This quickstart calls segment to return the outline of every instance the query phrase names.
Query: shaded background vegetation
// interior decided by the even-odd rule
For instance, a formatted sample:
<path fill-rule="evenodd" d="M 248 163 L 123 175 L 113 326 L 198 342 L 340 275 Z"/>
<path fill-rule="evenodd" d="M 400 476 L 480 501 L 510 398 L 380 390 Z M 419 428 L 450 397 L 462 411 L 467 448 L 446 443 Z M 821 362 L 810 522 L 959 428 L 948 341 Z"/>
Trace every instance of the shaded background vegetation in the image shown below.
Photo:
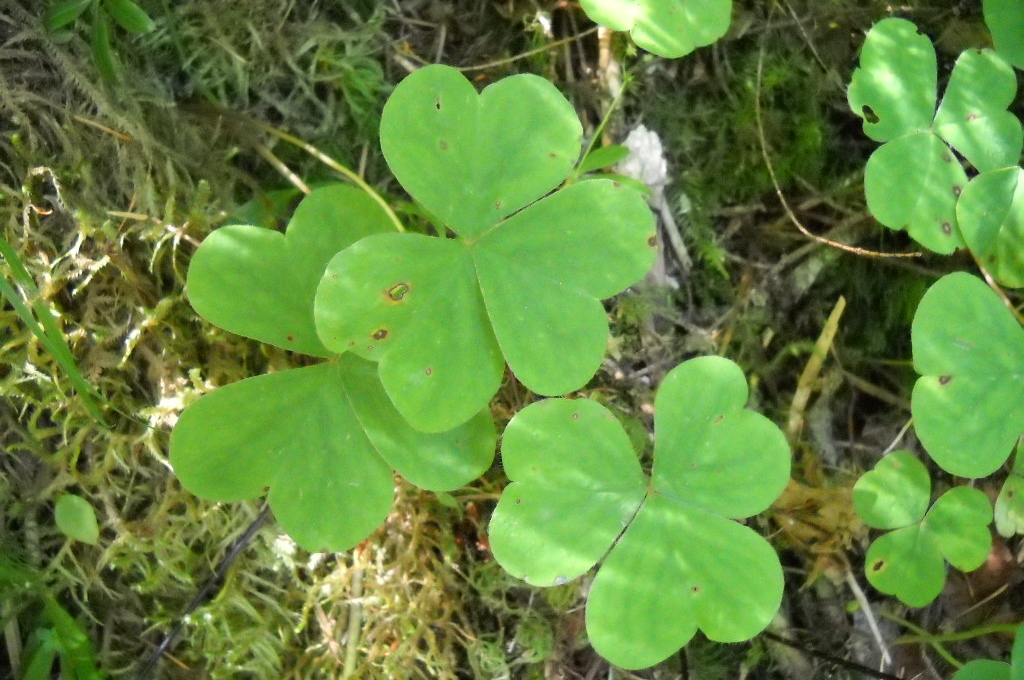
<path fill-rule="evenodd" d="M 89 633 L 102 670 L 112 678 L 134 677 L 235 540 L 260 512 L 258 503 L 211 504 L 183 492 L 167 464 L 167 436 L 181 408 L 212 388 L 296 362 L 288 353 L 233 336 L 199 320 L 183 296 L 184 276 L 196 244 L 240 209 L 273 205 L 267 193 L 291 186 L 285 168 L 308 183 L 339 179 L 316 158 L 265 130 L 274 125 L 354 169 L 397 204 L 407 200 L 387 171 L 376 140 L 379 111 L 394 83 L 423 62 L 468 66 L 479 85 L 526 70 L 551 78 L 573 102 L 591 134 L 608 106 L 615 77 L 585 16 L 570 2 L 483 1 L 147 0 L 158 30 L 138 38 L 114 32 L 119 82 L 100 79 L 82 29 L 59 41 L 44 31 L 36 0 L 5 0 L 0 12 L 0 226 L 35 278 L 90 382 L 116 406 L 109 428 L 97 424 L 73 395 L 66 377 L 8 306 L 0 307 L 0 565 L 27 565 Z M 848 302 L 831 354 L 793 435 L 795 484 L 757 526 L 783 554 L 788 594 L 772 631 L 806 647 L 795 651 L 764 638 L 728 647 L 696 640 L 676 658 L 632 678 L 861 678 L 857 671 L 806 651 L 815 648 L 870 666 L 877 652 L 849 583 L 859 575 L 867 534 L 850 510 L 849 487 L 896 440 L 909 447 L 909 321 L 926 286 L 945 271 L 969 265 L 959 258 L 882 259 L 822 247 L 798 232 L 778 202 L 763 156 L 767 154 L 796 216 L 813 232 L 873 251 L 905 252 L 914 244 L 874 223 L 863 206 L 862 172 L 872 145 L 846 106 L 845 88 L 866 28 L 891 12 L 914 20 L 937 42 L 944 75 L 961 49 L 987 41 L 978 3 L 920 0 L 900 5 L 850 0 L 737 1 L 732 31 L 720 43 L 674 62 L 636 52 L 620 34 L 604 44 L 632 81 L 605 134 L 616 143 L 640 122 L 662 136 L 671 174 L 666 197 L 695 264 L 687 270 L 669 250 L 663 274 L 610 303 L 614 339 L 605 369 L 584 392 L 617 409 L 639 443 L 647 443 L 653 390 L 667 369 L 695 354 L 718 353 L 734 359 L 749 373 L 757 406 L 780 424 L 788 421 L 802 369 L 838 297 Z M 248 544 L 216 594 L 185 619 L 182 635 L 150 678 L 565 678 L 632 677 L 607 668 L 584 642 L 582 601 L 587 582 L 530 590 L 504 574 L 488 556 L 485 524 L 505 478 L 498 465 L 474 485 L 442 499 L 403 484 L 388 523 L 349 554 L 311 555 L 295 548 L 270 521 Z M 888 642 L 910 630 L 892 619 L 909 619 L 932 634 L 1011 619 L 1020 608 L 1019 570 L 1010 547 L 997 541 L 993 560 L 969 580 L 956 576 L 936 605 L 913 612 L 868 591 Z M 19 644 L 33 631 L 33 598 L 15 582 L 0 585 L 5 645 L 0 651 L 0 678 L 11 678 Z M 89 499 L 101 519 L 99 545 L 70 544 L 53 526 L 53 499 L 68 490 Z M 924 644 L 895 645 L 908 670 L 947 678 L 951 669 Z M 964 659 L 1004 654 L 1006 641 L 992 636 L 953 648 Z M 502 422 L 531 398 L 510 382 L 493 407 Z"/>

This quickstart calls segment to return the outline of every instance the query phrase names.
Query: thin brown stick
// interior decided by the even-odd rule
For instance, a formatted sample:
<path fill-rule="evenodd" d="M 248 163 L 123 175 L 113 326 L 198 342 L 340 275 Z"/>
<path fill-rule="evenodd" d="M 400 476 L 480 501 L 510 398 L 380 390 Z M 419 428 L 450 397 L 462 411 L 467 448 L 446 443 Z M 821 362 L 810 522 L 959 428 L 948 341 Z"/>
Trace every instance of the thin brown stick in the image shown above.
<path fill-rule="evenodd" d="M 514 62 L 524 58 L 550 50 L 581 39 L 598 31 L 599 26 L 595 26 L 578 34 L 552 42 L 540 47 L 506 58 L 472 66 L 457 67 L 458 71 L 467 72 L 480 70 L 484 70 Z"/>
<path fill-rule="evenodd" d="M 879 258 L 901 258 L 920 257 L 922 252 L 896 253 L 886 253 L 868 250 L 834 241 L 812 233 L 802 224 L 791 208 L 781 189 L 780 185 L 768 152 L 761 112 L 761 90 L 764 50 L 763 45 L 759 51 L 756 74 L 755 107 L 755 119 L 761 153 L 778 198 L 790 220 L 802 234 L 815 241 L 835 248 L 865 256 Z"/>

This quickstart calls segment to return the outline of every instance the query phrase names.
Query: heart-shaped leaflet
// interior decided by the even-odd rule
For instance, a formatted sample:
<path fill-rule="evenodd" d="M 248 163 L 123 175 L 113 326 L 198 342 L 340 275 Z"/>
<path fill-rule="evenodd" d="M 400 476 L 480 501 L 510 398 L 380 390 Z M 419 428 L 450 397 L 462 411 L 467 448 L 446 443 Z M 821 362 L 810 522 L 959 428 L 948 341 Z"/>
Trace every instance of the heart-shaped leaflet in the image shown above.
<path fill-rule="evenodd" d="M 916 310 L 911 335 L 915 370 L 920 374 L 912 393 L 912 413 L 917 434 L 930 455 L 944 469 L 954 475 L 977 478 L 989 475 L 1005 462 L 1024 429 L 1024 331 L 997 295 L 976 277 L 960 272 L 945 276 L 930 287 Z"/>
<path fill-rule="evenodd" d="M 332 185 L 315 190 L 298 205 L 284 234 L 275 230 L 247 225 L 230 225 L 217 229 L 206 238 L 190 263 L 186 284 L 189 300 L 196 312 L 212 323 L 232 332 L 289 350 L 324 357 L 337 353 L 324 347 L 317 336 L 312 314 L 311 304 L 327 261 L 336 253 L 368 235 L 393 232 L 395 228 L 380 207 L 364 192 L 346 185 Z M 296 301 L 310 301 L 308 307 Z"/>

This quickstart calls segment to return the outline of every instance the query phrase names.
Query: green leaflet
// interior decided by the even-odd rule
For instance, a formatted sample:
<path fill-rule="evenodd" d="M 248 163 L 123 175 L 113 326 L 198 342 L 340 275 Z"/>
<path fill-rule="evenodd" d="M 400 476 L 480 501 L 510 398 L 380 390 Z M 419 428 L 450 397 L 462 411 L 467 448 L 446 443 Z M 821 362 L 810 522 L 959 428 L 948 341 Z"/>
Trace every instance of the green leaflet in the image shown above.
<path fill-rule="evenodd" d="M 617 31 L 629 31 L 635 43 L 640 47 L 662 57 L 675 58 L 684 56 L 699 47 L 709 45 L 723 36 L 729 28 L 732 12 L 732 0 L 581 0 L 580 4 L 587 16 L 595 22 Z"/>
<path fill-rule="evenodd" d="M 865 191 L 870 211 L 887 227 L 906 230 L 916 241 L 935 252 L 948 253 L 965 244 L 958 225 L 956 203 L 968 180 L 952 148 L 982 172 L 1017 164 L 1023 137 L 1020 121 L 1006 109 L 1016 93 L 1016 79 L 1011 68 L 991 50 L 970 50 L 962 54 L 954 67 L 944 97 L 936 110 L 936 58 L 930 40 L 904 19 L 886 19 L 875 25 L 869 33 L 861 54 L 861 66 L 854 72 L 847 95 L 850 108 L 864 119 L 865 134 L 884 143 L 871 157 L 865 171 Z"/>
<path fill-rule="evenodd" d="M 99 536 L 99 529 L 94 509 L 85 499 L 73 494 L 63 494 L 57 500 L 54 511 L 56 525 L 60 531 L 71 538 L 85 543 L 97 544 Z"/>
<path fill-rule="evenodd" d="M 983 173 L 971 179 L 960 198 L 956 209 L 961 231 L 968 247 L 982 262 L 989 273 L 999 282 L 1009 287 L 1024 287 L 1024 250 L 1021 246 L 1024 241 L 1024 170 L 1017 166 Z"/>
<path fill-rule="evenodd" d="M 1012 470 L 1003 485 L 996 500 L 994 508 L 994 519 L 996 528 L 999 534 L 1005 537 L 1010 537 L 1019 533 L 1024 533 L 1024 480 L 1024 460 L 1019 451 L 1014 459 Z"/>
<path fill-rule="evenodd" d="M 912 342 L 915 369 L 922 377 L 917 380 L 912 393 L 912 411 L 917 435 L 934 460 L 945 470 L 959 476 L 977 478 L 991 474 L 1005 461 L 1024 428 L 1024 332 L 996 294 L 977 278 L 965 273 L 955 273 L 943 277 L 928 290 L 917 309 L 912 327 Z"/>
<path fill-rule="evenodd" d="M 533 76 L 511 76 L 478 93 L 460 73 L 445 66 L 430 66 L 402 81 L 385 107 L 381 127 L 382 149 L 399 182 L 438 220 L 437 233 L 455 232 L 453 239 L 411 234 L 372 236 L 344 250 L 330 262 L 316 295 L 315 316 L 320 339 L 331 352 L 350 351 L 379 361 L 381 382 L 403 417 L 423 431 L 445 431 L 482 409 L 500 386 L 505 360 L 521 383 L 539 394 L 560 395 L 582 387 L 599 368 L 607 345 L 608 325 L 600 300 L 616 294 L 642 277 L 653 261 L 654 220 L 642 197 L 616 181 L 597 180 L 574 183 L 546 196 L 572 171 L 580 152 L 580 125 L 571 106 L 551 84 Z"/>
<path fill-rule="evenodd" d="M 938 596 L 945 582 L 944 559 L 962 571 L 970 571 L 981 565 L 989 553 L 991 542 L 988 526 L 993 516 L 988 499 L 982 491 L 964 486 L 956 487 L 943 494 L 926 513 L 930 492 L 930 480 L 924 464 L 907 451 L 897 451 L 882 458 L 873 470 L 865 474 L 854 487 L 853 496 L 855 508 L 867 525 L 877 528 L 894 530 L 882 535 L 870 545 L 865 558 L 865 569 L 869 582 L 883 593 L 893 594 L 909 606 L 923 607 Z"/>
<path fill-rule="evenodd" d="M 324 357 L 335 353 L 324 347 L 317 336 L 313 316 L 313 298 L 327 262 L 339 251 L 367 235 L 395 231 L 382 209 L 363 192 L 344 184 L 318 188 L 300 203 L 290 221 L 285 234 L 266 228 L 243 225 L 229 225 L 216 230 L 206 238 L 192 259 L 187 278 L 188 298 L 197 312 L 211 322 L 229 331 L 297 352 Z"/>
<path fill-rule="evenodd" d="M 767 419 L 744 408 L 748 396 L 745 378 L 736 364 L 715 356 L 686 361 L 667 376 L 656 398 L 655 466 L 650 480 L 645 479 L 626 434 L 611 412 L 588 400 L 552 399 L 532 404 L 516 415 L 507 427 L 502 452 L 506 471 L 511 480 L 493 515 L 490 532 L 492 550 L 499 563 L 512 574 L 537 585 L 558 585 L 578 576 L 603 559 L 591 589 L 586 616 L 589 637 L 596 650 L 611 662 L 629 668 L 648 667 L 671 655 L 700 629 L 712 640 L 731 642 L 748 639 L 764 628 L 777 611 L 782 593 L 782 572 L 772 547 L 755 531 L 732 520 L 760 512 L 776 498 L 789 479 L 789 449 L 779 429 Z"/>
<path fill-rule="evenodd" d="M 1019 69 L 1024 69 L 1024 14 L 1019 0 L 983 0 L 983 9 L 985 21 L 991 32 L 996 51 L 1005 59 Z"/>

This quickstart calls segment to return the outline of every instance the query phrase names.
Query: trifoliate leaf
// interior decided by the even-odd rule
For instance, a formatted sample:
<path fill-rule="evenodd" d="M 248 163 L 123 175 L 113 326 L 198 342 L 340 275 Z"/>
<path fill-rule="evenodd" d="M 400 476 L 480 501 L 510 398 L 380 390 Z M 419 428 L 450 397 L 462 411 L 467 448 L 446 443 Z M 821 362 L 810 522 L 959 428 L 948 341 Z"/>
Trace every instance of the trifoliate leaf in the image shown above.
<path fill-rule="evenodd" d="M 188 297 L 195 310 L 209 321 L 229 331 L 297 352 L 326 357 L 345 349 L 326 349 L 317 336 L 313 318 L 313 298 L 327 263 L 336 253 L 367 235 L 394 231 L 394 227 L 378 204 L 363 192 L 345 185 L 334 185 L 315 190 L 298 205 L 284 235 L 276 230 L 246 225 L 229 225 L 216 230 L 206 238 L 193 257 L 187 276 Z"/>
<path fill-rule="evenodd" d="M 1024 248 L 1020 247 L 1024 240 L 1024 170 L 1016 166 L 982 173 L 970 181 L 961 196 L 956 209 L 961 231 L 968 247 L 997 281 L 1009 287 L 1024 287 Z"/>
<path fill-rule="evenodd" d="M 990 475 L 1006 460 L 1024 429 L 1024 331 L 997 295 L 979 279 L 966 273 L 955 273 L 943 277 L 928 290 L 917 309 L 912 327 L 912 341 L 915 370 L 922 376 L 916 383 L 912 395 L 912 412 L 917 435 L 933 459 L 946 471 L 962 477 L 976 478 Z"/>
<path fill-rule="evenodd" d="M 95 545 L 98 541 L 99 535 L 99 528 L 95 512 L 91 504 L 82 497 L 72 494 L 63 494 L 57 500 L 54 511 L 57 528 L 63 533 L 71 538 L 86 543 Z"/>
<path fill-rule="evenodd" d="M 870 30 L 861 53 L 861 65 L 853 74 L 847 97 L 852 110 L 864 119 L 865 134 L 884 143 L 870 158 L 865 171 L 865 190 L 869 209 L 882 224 L 893 229 L 904 230 L 925 247 L 945 254 L 965 245 L 958 226 L 956 204 L 968 181 L 953 148 L 981 172 L 1017 164 L 1023 137 L 1020 121 L 1006 109 L 1015 97 L 1016 80 L 1011 68 L 991 50 L 970 50 L 961 55 L 954 67 L 943 99 L 936 112 L 936 58 L 931 42 L 906 20 L 892 18 L 881 21 Z"/>
<path fill-rule="evenodd" d="M 315 317 L 321 340 L 330 351 L 350 351 L 379 361 L 382 384 L 402 415 L 424 431 L 443 431 L 461 423 L 485 406 L 501 384 L 504 358 L 521 383 L 539 394 L 560 395 L 582 387 L 600 367 L 608 339 L 607 318 L 600 300 L 616 294 L 639 279 L 653 262 L 654 219 L 641 196 L 617 182 L 596 180 L 572 184 L 544 198 L 571 171 L 580 151 L 580 125 L 571 106 L 549 83 L 533 76 L 511 76 L 479 93 L 455 69 L 433 65 L 418 71 L 399 84 L 384 110 L 381 131 L 383 153 L 400 181 L 439 220 L 438 233 L 454 232 L 455 238 L 436 238 L 413 234 L 370 237 L 338 254 L 329 264 L 316 296 Z"/>
<path fill-rule="evenodd" d="M 873 470 L 865 474 L 855 485 L 853 493 L 855 508 L 866 524 L 873 527 L 895 529 L 875 540 L 867 550 L 865 568 L 869 582 L 881 592 L 894 595 L 910 606 L 923 607 L 939 596 L 945 581 L 944 559 L 963 572 L 972 570 L 983 564 L 992 546 L 988 526 L 993 515 L 988 499 L 979 489 L 962 486 L 946 491 L 925 514 L 930 495 L 930 480 L 923 464 L 909 452 L 899 451 L 882 458 Z"/>
<path fill-rule="evenodd" d="M 503 446 L 503 463 L 512 482 L 502 495 L 491 522 L 490 541 L 496 560 L 513 575 L 535 584 L 560 584 L 588 570 L 610 550 L 594 579 L 586 614 L 588 634 L 595 649 L 612 663 L 629 668 L 647 667 L 664 659 L 688 641 L 699 628 L 712 640 L 731 642 L 748 639 L 764 628 L 779 608 L 783 583 L 779 560 L 768 543 L 752 529 L 733 521 L 763 511 L 781 492 L 789 479 L 789 450 L 781 431 L 767 419 L 744 408 L 749 393 L 741 369 L 724 358 L 706 357 L 685 362 L 668 374 L 656 398 L 654 470 L 651 480 L 645 480 L 629 440 L 618 421 L 604 407 L 585 400 L 547 400 L 530 405 L 510 421 Z"/>
<path fill-rule="evenodd" d="M 662 57 L 675 58 L 684 56 L 699 47 L 708 45 L 725 35 L 730 23 L 732 11 L 732 0 L 581 0 L 580 5 L 589 18 L 597 23 L 617 31 L 629 31 L 635 43 L 640 47 Z"/>

